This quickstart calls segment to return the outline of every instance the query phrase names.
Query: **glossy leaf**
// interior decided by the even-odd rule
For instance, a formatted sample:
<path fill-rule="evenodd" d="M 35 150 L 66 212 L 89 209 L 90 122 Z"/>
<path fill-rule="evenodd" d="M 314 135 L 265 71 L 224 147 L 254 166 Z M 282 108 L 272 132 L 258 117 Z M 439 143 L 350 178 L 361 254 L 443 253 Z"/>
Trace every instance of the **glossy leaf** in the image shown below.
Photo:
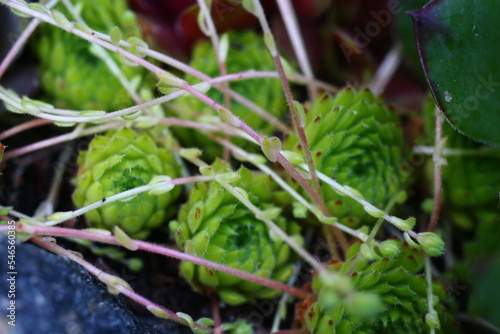
<path fill-rule="evenodd" d="M 500 144 L 500 67 L 498 61 L 500 46 L 498 41 L 500 2 L 496 0 L 486 0 L 479 2 L 467 0 L 433 0 L 421 10 L 411 14 L 414 19 L 419 52 L 426 76 L 437 104 L 443 112 L 447 120 L 459 131 L 477 140 L 491 143 Z"/>

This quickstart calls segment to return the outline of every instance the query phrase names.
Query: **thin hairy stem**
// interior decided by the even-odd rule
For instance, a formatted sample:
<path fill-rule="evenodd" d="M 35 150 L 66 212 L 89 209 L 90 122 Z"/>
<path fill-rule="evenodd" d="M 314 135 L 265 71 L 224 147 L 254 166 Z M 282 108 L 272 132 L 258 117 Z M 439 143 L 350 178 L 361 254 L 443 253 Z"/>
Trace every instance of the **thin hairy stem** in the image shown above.
<path fill-rule="evenodd" d="M 431 314 L 435 314 L 437 317 L 437 313 L 434 309 L 434 297 L 432 285 L 432 270 L 431 266 L 430 257 L 429 256 L 425 256 L 425 273 L 427 284 L 427 299 L 428 313 Z M 430 334 L 435 334 L 435 328 L 431 327 L 430 328 Z"/>
<path fill-rule="evenodd" d="M 441 156 L 441 151 L 444 146 L 444 142 L 442 139 L 442 125 L 443 121 L 440 110 L 437 107 L 435 110 L 435 147 L 433 156 L 434 172 L 434 185 L 433 206 L 430 220 L 428 228 L 428 231 L 433 232 L 436 228 L 438 223 L 441 206 L 442 178 L 442 170 L 443 160 Z"/>
<path fill-rule="evenodd" d="M 49 217 L 50 220 L 44 223 L 46 226 L 50 226 L 58 224 L 70 219 L 74 218 L 113 202 L 121 200 L 129 199 L 143 192 L 150 191 L 161 185 L 156 183 L 152 185 L 146 185 L 134 188 L 102 199 L 96 202 L 92 203 L 74 211 L 60 212 L 55 213 L 53 216 Z M 191 177 L 182 177 L 163 182 L 161 183 L 168 183 L 174 186 L 190 183 L 207 181 L 212 179 L 211 177 L 201 176 L 193 176 Z"/>
<path fill-rule="evenodd" d="M 386 220 L 404 232 L 406 232 L 410 235 L 416 239 L 418 239 L 418 235 L 410 229 L 405 228 L 406 225 L 409 225 L 406 220 L 401 219 L 397 217 L 389 215 L 384 211 L 376 207 L 369 202 L 364 199 L 361 195 L 348 186 L 344 186 L 320 172 L 318 172 L 319 178 L 330 186 L 331 186 L 333 190 L 342 195 L 347 196 L 362 205 L 365 211 L 371 215 L 375 215 Z M 305 170 L 307 170 L 308 166 L 304 164 L 299 165 Z"/>

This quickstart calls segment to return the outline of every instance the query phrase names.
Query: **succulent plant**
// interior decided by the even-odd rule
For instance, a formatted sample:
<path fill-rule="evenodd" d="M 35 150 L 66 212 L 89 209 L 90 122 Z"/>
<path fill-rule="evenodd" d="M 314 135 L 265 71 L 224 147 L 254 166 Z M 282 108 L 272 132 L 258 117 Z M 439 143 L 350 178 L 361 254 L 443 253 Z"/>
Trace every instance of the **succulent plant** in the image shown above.
<path fill-rule="evenodd" d="M 72 198 L 76 206 L 82 207 L 98 201 L 105 201 L 107 197 L 130 189 L 148 184 L 154 176 L 165 175 L 175 178 L 180 174 L 180 169 L 171 150 L 171 138 L 165 137 L 159 145 L 156 141 L 151 131 L 140 133 L 128 128 L 124 128 L 120 130 L 112 130 L 104 135 L 94 137 L 90 143 L 87 151 L 82 151 L 78 158 L 79 171 L 74 181 L 76 188 Z M 134 238 L 143 239 L 149 235 L 152 229 L 161 225 L 168 218 L 176 212 L 176 208 L 171 206 L 180 194 L 180 189 L 176 187 L 169 192 L 159 195 L 151 195 L 147 193 L 141 193 L 130 199 L 110 203 L 85 214 L 88 224 L 95 227 L 107 229 L 117 226 Z"/>
<path fill-rule="evenodd" d="M 438 330 L 440 319 L 442 324 L 448 325 L 449 321 L 448 314 L 440 302 L 438 296 L 442 298 L 446 296 L 445 291 L 437 284 L 433 285 L 435 314 L 428 316 L 429 312 L 427 302 L 427 283 L 424 275 L 419 275 L 423 265 L 423 259 L 420 253 L 397 239 L 390 239 L 382 243 L 379 248 L 371 249 L 371 256 L 364 256 L 367 252 L 362 250 L 367 244 L 356 243 L 351 246 L 348 251 L 349 260 L 345 262 L 334 262 L 328 266 L 329 270 L 338 274 L 337 280 L 333 282 L 327 282 L 318 275 L 313 279 L 313 288 L 317 295 L 317 300 L 308 307 L 304 315 L 305 324 L 310 333 L 319 334 L 338 333 L 428 333 L 428 327 L 423 324 L 424 319 Z"/>
<path fill-rule="evenodd" d="M 397 115 L 393 109 L 385 107 L 380 99 L 375 97 L 369 90 L 357 91 L 349 87 L 338 93 L 335 97 L 325 94 L 317 97 L 307 109 L 305 117 L 305 131 L 315 166 L 319 171 L 336 180 L 341 184 L 349 186 L 359 191 L 367 201 L 382 209 L 403 190 L 408 173 L 408 168 L 403 162 L 402 153 L 403 139 Z M 362 206 L 350 198 L 342 197 L 325 184 L 322 188 L 322 195 L 330 211 L 343 224 L 354 227 L 375 220 L 364 211 Z M 301 153 L 302 149 L 297 135 L 286 137 L 283 149 Z"/>
<path fill-rule="evenodd" d="M 180 248 L 184 251 L 224 265 L 283 282 L 293 273 L 292 262 L 294 258 L 288 245 L 272 234 L 266 225 L 255 217 L 253 213 L 216 181 L 204 183 L 197 183 L 190 194 L 189 201 L 180 209 L 178 219 L 170 224 L 171 232 Z M 258 298 L 272 298 L 279 294 L 278 291 L 235 277 L 187 262 L 181 262 L 181 273 L 197 291 L 216 290 L 223 301 L 233 306 Z M 241 166 L 237 173 L 240 178 L 231 185 L 243 189 L 251 202 L 263 209 L 277 208 L 274 201 L 285 195 L 277 189 L 277 185 L 266 175 L 254 173 Z M 278 216 L 274 222 L 291 236 L 302 242 L 298 225 Z M 211 167 L 214 172 L 219 174 L 230 171 L 227 164 L 217 160 Z"/>
<path fill-rule="evenodd" d="M 39 36 L 34 43 L 40 63 L 42 89 L 52 103 L 60 107 L 69 109 L 84 110 L 90 109 L 111 111 L 116 110 L 132 105 L 133 101 L 118 79 L 114 76 L 108 66 L 91 51 L 92 45 L 86 41 L 57 27 L 44 24 L 39 29 Z M 85 0 L 77 0 L 74 5 L 81 6 L 81 14 L 88 26 L 95 30 L 107 33 L 116 26 L 120 28 L 124 36 L 140 36 L 140 30 L 134 13 L 128 9 L 126 0 L 105 0 L 101 1 Z M 112 53 L 112 58 L 128 80 L 141 80 L 145 72 L 141 67 L 133 67 L 120 63 L 118 56 Z M 67 17 L 71 17 L 62 4 L 57 9 L 65 13 Z"/>
<path fill-rule="evenodd" d="M 262 38 L 252 31 L 236 32 L 237 31 L 228 32 L 229 40 L 229 48 L 226 60 L 226 66 L 228 74 L 250 70 L 267 71 L 274 70 L 274 62 L 266 47 Z M 283 114 L 285 103 L 280 81 L 273 78 L 262 78 L 230 83 L 230 88 L 246 97 L 259 106 L 278 117 Z M 220 75 L 217 58 L 209 40 L 197 45 L 194 50 L 190 66 L 207 74 L 212 77 Z M 203 148 L 205 157 L 213 160 L 221 151 L 216 144 L 208 147 L 206 137 L 197 131 L 184 130 L 176 132 L 184 146 L 194 146 Z M 216 116 L 216 112 L 195 97 L 188 96 L 179 100 L 178 107 L 182 112 L 181 117 L 195 120 L 199 119 L 200 115 L 209 116 Z M 262 118 L 237 102 L 232 101 L 230 110 L 236 115 L 260 133 L 269 134 L 273 131 L 272 125 Z M 224 95 L 220 92 L 212 88 L 206 95 L 222 104 Z M 200 81 L 194 77 L 188 74 L 185 79 L 192 84 Z"/>

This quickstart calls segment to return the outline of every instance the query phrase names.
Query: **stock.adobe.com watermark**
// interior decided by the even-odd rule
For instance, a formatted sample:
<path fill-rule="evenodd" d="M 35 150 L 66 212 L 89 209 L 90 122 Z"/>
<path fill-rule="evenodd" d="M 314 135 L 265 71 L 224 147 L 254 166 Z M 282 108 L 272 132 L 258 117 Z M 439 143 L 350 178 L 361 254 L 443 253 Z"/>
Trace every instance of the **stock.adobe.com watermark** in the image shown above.
<path fill-rule="evenodd" d="M 7 271 L 4 276 L 7 282 L 7 289 L 6 294 L 8 302 L 6 315 L 7 319 L 7 324 L 11 326 L 15 327 L 16 323 L 16 278 L 17 274 L 16 267 L 16 226 L 14 220 L 10 220 L 8 221 L 1 221 L 2 224 L 6 224 L 8 226 L 7 239 L 7 252 L 1 252 L 7 255 L 7 259 L 2 259 L 7 262 Z"/>

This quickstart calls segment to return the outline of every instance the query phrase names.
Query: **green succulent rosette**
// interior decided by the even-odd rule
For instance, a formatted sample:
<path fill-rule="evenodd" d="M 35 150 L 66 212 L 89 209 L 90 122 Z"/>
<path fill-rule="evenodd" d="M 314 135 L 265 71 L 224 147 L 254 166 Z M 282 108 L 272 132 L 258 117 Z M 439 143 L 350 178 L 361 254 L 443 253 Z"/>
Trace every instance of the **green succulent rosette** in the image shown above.
<path fill-rule="evenodd" d="M 328 94 L 319 95 L 306 110 L 304 128 L 316 169 L 342 184 L 358 190 L 366 200 L 381 209 L 385 208 L 391 200 L 403 191 L 408 174 L 408 167 L 402 160 L 403 135 L 398 122 L 398 116 L 394 110 L 383 105 L 381 99 L 374 97 L 369 90 L 357 91 L 349 87 L 339 92 L 334 98 Z M 374 222 L 375 218 L 368 215 L 360 204 L 335 192 L 332 188 L 325 184 L 321 190 L 326 204 L 333 216 L 337 217 L 340 223 L 353 227 Z M 297 135 L 286 137 L 283 146 L 285 150 L 302 154 L 302 148 Z"/>
<path fill-rule="evenodd" d="M 440 301 L 446 298 L 446 291 L 437 283 L 433 284 L 435 318 L 428 316 L 429 311 L 427 301 L 427 282 L 424 275 L 420 274 L 423 264 L 423 259 L 421 253 L 397 239 L 388 239 L 378 248 L 371 248 L 371 256 L 363 256 L 366 252 L 366 244 L 356 243 L 350 247 L 347 254 L 351 258 L 345 262 L 334 262 L 327 268 L 333 272 L 339 274 L 335 282 L 327 283 L 317 275 L 313 280 L 313 289 L 318 299 L 308 307 L 304 315 L 304 321 L 310 334 L 379 333 L 429 333 L 429 322 L 435 329 L 437 333 L 441 332 L 439 328 L 448 328 L 451 324 L 451 317 Z"/>
<path fill-rule="evenodd" d="M 274 62 L 261 36 L 251 31 L 228 31 L 229 46 L 225 64 L 228 74 L 252 70 L 261 71 L 275 71 Z M 285 101 L 280 81 L 275 78 L 258 78 L 253 79 L 230 82 L 229 86 L 233 90 L 244 96 L 279 119 L 285 110 Z M 216 54 L 210 41 L 205 41 L 196 45 L 192 55 L 190 66 L 212 77 L 220 76 Z M 207 142 L 207 137 L 197 131 L 185 130 L 175 132 L 184 146 L 203 148 L 204 157 L 211 160 L 220 155 L 221 151 L 219 144 Z M 184 119 L 197 120 L 204 116 L 214 117 L 218 115 L 214 110 L 193 96 L 188 96 L 178 100 L 176 107 L 180 117 Z M 237 116 L 261 134 L 269 134 L 273 132 L 274 128 L 269 122 L 232 99 L 230 109 Z M 213 87 L 206 95 L 223 105 L 224 101 L 223 94 Z M 184 79 L 191 84 L 197 83 L 201 80 L 188 74 Z M 241 146 L 246 141 L 240 140 L 234 142 Z"/>
<path fill-rule="evenodd" d="M 112 111 L 122 109 L 135 103 L 103 60 L 96 56 L 92 51 L 92 44 L 85 40 L 61 29 L 47 24 L 40 25 L 37 38 L 33 39 L 36 52 L 39 58 L 41 77 L 40 82 L 45 95 L 55 105 L 62 108 L 81 110 L 101 110 Z M 119 27 L 125 39 L 132 35 L 140 37 L 141 33 L 135 15 L 128 7 L 126 0 L 80 0 L 72 2 L 76 7 L 81 6 L 81 16 L 88 26 L 93 29 L 108 34 L 113 27 Z M 134 67 L 122 64 L 115 53 L 109 53 L 119 69 L 127 79 L 140 82 L 145 72 L 141 67 Z M 66 9 L 62 3 L 55 8 L 64 13 L 70 21 L 75 21 Z"/>
<path fill-rule="evenodd" d="M 170 228 L 178 246 L 184 251 L 224 265 L 283 282 L 289 278 L 293 271 L 292 262 L 295 258 L 291 252 L 290 247 L 280 239 L 272 234 L 266 225 L 255 217 L 253 213 L 216 181 L 204 183 L 197 183 L 191 193 L 188 201 L 179 211 L 178 220 L 171 222 Z M 217 291 L 221 299 L 228 304 L 236 305 L 257 299 L 273 298 L 281 292 L 230 275 L 184 261 L 179 270 L 196 291 Z M 269 176 L 255 173 L 241 167 L 237 172 L 239 179 L 230 185 L 244 190 L 252 203 L 264 210 L 275 210 L 276 215 L 280 215 L 276 205 L 288 200 L 288 194 L 281 192 Z M 302 243 L 298 225 L 281 217 L 272 220 L 289 235 L 295 238 L 297 242 Z M 217 159 L 211 167 L 214 172 L 218 174 L 229 172 L 228 165 Z"/>
<path fill-rule="evenodd" d="M 107 197 L 138 187 L 147 185 L 154 176 L 165 175 L 176 179 L 180 174 L 180 168 L 171 149 L 172 140 L 168 135 L 159 140 L 157 134 L 153 135 L 153 130 L 140 133 L 128 128 L 124 128 L 120 130 L 112 130 L 103 135 L 96 136 L 90 143 L 88 150 L 80 153 L 78 159 L 79 170 L 73 182 L 76 186 L 73 196 L 74 203 L 79 208 L 98 201 L 105 201 Z M 88 224 L 93 227 L 111 229 L 116 225 L 133 238 L 144 239 L 150 234 L 151 230 L 159 226 L 175 213 L 176 209 L 172 204 L 178 197 L 181 191 L 177 186 L 170 191 L 160 195 L 151 195 L 145 191 L 131 198 L 110 203 L 85 214 Z"/>

